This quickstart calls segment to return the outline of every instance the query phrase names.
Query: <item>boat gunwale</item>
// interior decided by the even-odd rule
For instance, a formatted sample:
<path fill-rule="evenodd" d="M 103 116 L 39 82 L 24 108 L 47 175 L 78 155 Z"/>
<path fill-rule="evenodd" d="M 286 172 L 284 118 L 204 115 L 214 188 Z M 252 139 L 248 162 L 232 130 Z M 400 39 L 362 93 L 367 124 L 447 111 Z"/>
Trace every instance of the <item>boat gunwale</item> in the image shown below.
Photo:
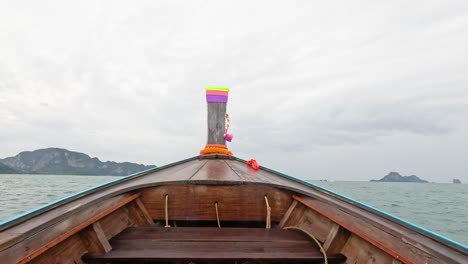
<path fill-rule="evenodd" d="M 133 174 L 95 186 L 89 188 L 67 196 L 57 200 L 51 202 L 41 206 L 27 211 L 1 222 L 0 223 L 0 232 L 7 230 L 7 229 L 20 224 L 34 217 L 52 210 L 60 206 L 70 202 L 74 201 L 87 195 L 95 193 L 99 191 L 116 185 L 139 177 L 171 167 L 191 161 L 198 159 L 199 156 L 196 156 L 189 158 L 172 163 L 142 171 Z"/>
<path fill-rule="evenodd" d="M 362 202 L 360 202 L 354 199 L 331 190 L 326 188 L 304 180 L 268 168 L 260 165 L 260 168 L 268 172 L 273 173 L 307 186 L 313 188 L 317 189 L 343 201 L 351 204 L 375 214 L 393 222 L 401 225 L 411 230 L 419 233 L 435 240 L 449 246 L 466 251 L 468 250 L 468 246 L 465 245 L 425 228 L 417 225 L 401 218 Z M 248 162 L 240 158 L 236 158 L 237 161 Z"/>
<path fill-rule="evenodd" d="M 445 245 L 458 250 L 467 251 L 468 247 L 460 243 L 422 227 L 369 205 L 315 184 L 268 168 L 260 165 L 260 169 L 293 181 L 319 191 L 364 210 L 377 215 L 437 241 Z M 79 199 L 85 196 L 133 179 L 174 166 L 202 158 L 202 156 L 196 156 L 179 161 L 162 166 L 143 171 L 95 186 L 65 197 L 42 206 L 25 212 L 12 218 L 6 220 L 0 223 L 0 232 L 4 231 L 11 227 L 18 225 L 34 217 L 52 210 L 62 205 Z M 180 181 L 168 181 L 160 182 L 155 185 L 178 184 L 213 184 L 217 183 L 228 184 L 243 184 L 238 181 L 219 182 L 212 180 L 201 181 L 182 180 Z M 233 160 L 245 163 L 246 160 L 232 156 Z M 285 187 L 287 186 L 272 184 L 269 185 L 280 187 Z M 138 186 L 140 188 L 150 187 L 154 185 Z M 259 184 L 259 182 L 244 182 L 249 183 Z"/>

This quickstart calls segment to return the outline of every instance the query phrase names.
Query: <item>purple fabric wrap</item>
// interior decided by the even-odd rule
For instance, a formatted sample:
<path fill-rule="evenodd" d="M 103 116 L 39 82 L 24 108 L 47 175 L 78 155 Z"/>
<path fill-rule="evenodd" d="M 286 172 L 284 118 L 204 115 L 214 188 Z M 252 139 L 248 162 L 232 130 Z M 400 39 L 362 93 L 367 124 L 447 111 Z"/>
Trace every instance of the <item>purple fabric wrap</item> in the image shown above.
<path fill-rule="evenodd" d="M 207 102 L 216 102 L 227 103 L 228 99 L 228 96 L 211 95 L 206 95 Z"/>

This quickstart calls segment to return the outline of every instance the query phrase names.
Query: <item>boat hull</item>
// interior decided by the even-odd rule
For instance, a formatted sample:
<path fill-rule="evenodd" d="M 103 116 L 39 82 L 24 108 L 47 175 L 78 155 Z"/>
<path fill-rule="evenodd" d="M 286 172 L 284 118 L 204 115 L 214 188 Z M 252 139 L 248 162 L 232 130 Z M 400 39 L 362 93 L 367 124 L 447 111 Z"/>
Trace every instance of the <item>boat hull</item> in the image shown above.
<path fill-rule="evenodd" d="M 314 245 L 313 238 L 321 245 L 313 246 L 317 251 L 321 246 L 326 255 L 334 256 L 336 263 L 467 263 L 467 247 L 428 232 L 378 210 L 319 187 L 263 167 L 257 171 L 246 165 L 245 160 L 223 155 L 212 155 L 196 157 L 131 176 L 91 189 L 4 223 L 0 227 L 0 258 L 3 263 L 84 263 L 96 261 L 92 256 L 116 256 L 117 247 L 114 241 L 133 228 L 152 228 L 160 232 L 169 228 L 194 229 L 220 227 L 224 230 L 230 228 L 282 230 L 291 226 L 312 237 L 307 240 Z M 157 252 L 148 252 L 149 248 L 143 250 L 155 258 L 141 261 L 171 261 L 178 263 L 192 258 L 158 258 Z M 235 256 L 221 261 L 250 260 L 240 252 Z M 278 255 L 276 259 L 264 257 L 264 263 L 287 260 Z M 131 261 L 123 259 L 105 260 L 109 262 Z M 230 243 L 221 243 L 228 251 Z M 266 244 L 261 250 L 269 251 Z M 240 248 L 246 247 L 237 240 Z M 199 258 L 201 262 L 211 260 Z"/>

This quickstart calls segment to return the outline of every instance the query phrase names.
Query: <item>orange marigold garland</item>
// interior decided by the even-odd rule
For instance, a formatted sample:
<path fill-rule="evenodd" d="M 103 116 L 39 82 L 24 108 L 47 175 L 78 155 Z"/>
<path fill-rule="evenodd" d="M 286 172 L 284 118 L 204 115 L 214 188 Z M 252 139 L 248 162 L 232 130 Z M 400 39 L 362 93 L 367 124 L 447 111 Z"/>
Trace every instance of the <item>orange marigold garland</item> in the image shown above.
<path fill-rule="evenodd" d="M 216 147 L 205 147 L 204 149 L 200 151 L 200 155 L 211 154 L 221 154 L 228 155 L 232 156 L 234 154 L 226 148 Z"/>

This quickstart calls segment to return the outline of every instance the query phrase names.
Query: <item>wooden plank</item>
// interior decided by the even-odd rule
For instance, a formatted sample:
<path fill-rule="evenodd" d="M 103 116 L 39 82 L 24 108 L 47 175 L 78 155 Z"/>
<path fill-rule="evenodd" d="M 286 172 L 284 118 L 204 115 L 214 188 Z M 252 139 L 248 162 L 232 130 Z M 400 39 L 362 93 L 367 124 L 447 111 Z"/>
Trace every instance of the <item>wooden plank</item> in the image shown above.
<path fill-rule="evenodd" d="M 303 216 L 305 212 L 307 209 L 307 207 L 300 203 L 299 202 L 296 206 L 295 210 L 293 210 L 288 219 L 284 224 L 284 227 L 292 226 L 296 226 L 298 223 L 302 222 Z"/>
<path fill-rule="evenodd" d="M 12 241 L 20 235 L 22 234 L 18 233 L 15 233 L 7 232 L 8 230 L 4 232 L 0 232 L 0 251 L 5 248 L 11 245 L 11 244 L 7 243 L 11 241 Z"/>
<path fill-rule="evenodd" d="M 26 263 L 30 261 L 44 252 L 49 249 L 73 235 L 82 230 L 86 227 L 118 209 L 128 203 L 134 200 L 140 196 L 140 192 L 129 197 L 107 209 L 101 212 L 87 220 L 76 226 L 68 230 L 61 235 L 57 237 L 51 241 L 25 256 L 24 256 L 16 263 L 21 264 Z"/>
<path fill-rule="evenodd" d="M 274 176 L 268 175 L 263 174 L 261 170 L 254 170 L 250 165 L 249 167 L 246 163 L 242 163 L 236 160 L 235 161 L 227 160 L 226 161 L 227 163 L 236 174 L 238 174 L 242 181 L 247 182 L 254 182 L 270 184 L 276 184 L 280 183 L 275 179 L 278 177 Z"/>
<path fill-rule="evenodd" d="M 323 257 L 309 237 L 300 232 L 281 229 L 246 228 L 168 228 L 145 227 L 141 228 L 129 228 L 111 240 L 113 251 L 106 254 L 87 254 L 82 258 L 87 261 L 129 261 L 133 262 L 144 261 L 182 261 L 186 260 L 195 261 L 215 261 L 244 260 L 281 261 L 285 262 L 300 261 L 323 262 Z M 328 256 L 331 263 L 343 262 L 346 258 L 342 255 L 332 254 Z"/>
<path fill-rule="evenodd" d="M 342 249 L 341 253 L 347 256 L 347 263 L 370 263 L 375 264 L 386 263 L 391 264 L 393 257 L 356 235 L 355 234 L 351 234 L 347 242 Z M 426 262 L 415 262 L 419 264 Z"/>
<path fill-rule="evenodd" d="M 133 224 L 130 218 L 128 210 L 126 207 L 122 207 L 108 215 L 100 220 L 100 223 L 102 227 L 104 233 L 107 239 L 109 240 L 113 237 L 121 232 Z"/>
<path fill-rule="evenodd" d="M 293 198 L 310 208 L 327 217 L 333 221 L 347 229 L 351 232 L 393 257 L 399 259 L 405 263 L 411 264 L 412 263 L 419 263 L 415 258 L 404 255 L 405 251 L 401 243 L 398 238 L 391 235 L 378 229 L 374 226 L 370 225 L 363 220 L 341 210 L 328 206 L 320 201 L 306 197 L 300 197 L 293 194 Z M 423 261 L 425 257 L 421 255 Z"/>
<path fill-rule="evenodd" d="M 108 240 L 105 235 L 103 230 L 99 222 L 95 222 L 80 232 L 80 234 L 85 243 L 87 249 L 89 253 L 106 253 L 112 250 L 112 248 Z"/>
<path fill-rule="evenodd" d="M 236 251 L 244 253 L 249 252 L 257 252 L 263 249 L 272 250 L 285 250 L 289 253 L 307 253 L 313 251 L 317 251 L 309 241 L 258 241 L 195 241 L 171 240 L 160 240 L 155 238 L 153 239 L 119 240 L 113 241 L 112 245 L 115 251 L 123 250 L 127 251 L 136 250 L 152 250 L 156 248 L 159 250 L 175 251 L 181 254 L 185 254 L 186 251 L 204 251 L 208 253 L 215 251 L 226 251 L 228 250 L 232 252 Z"/>
<path fill-rule="evenodd" d="M 217 159 L 218 157 L 218 155 L 216 154 L 204 154 L 206 155 L 201 155 L 197 158 L 199 158 L 199 160 L 208 159 Z"/>
<path fill-rule="evenodd" d="M 28 263 L 35 264 L 69 264 L 84 264 L 81 258 L 84 254 L 88 252 L 79 234 L 75 234 L 60 243 L 54 247 L 50 248 L 45 252 Z M 15 263 L 2 260 L 1 264 Z"/>
<path fill-rule="evenodd" d="M 135 201 L 136 204 L 138 208 L 141 212 L 141 217 L 143 217 L 150 226 L 155 224 L 152 218 L 140 198 L 137 198 Z"/>
<path fill-rule="evenodd" d="M 154 224 L 155 223 L 151 220 L 147 219 L 139 208 L 135 201 L 127 205 L 126 208 L 128 211 L 129 216 L 129 221 L 131 226 L 150 226 Z"/>
<path fill-rule="evenodd" d="M 288 230 L 278 229 L 250 228 L 224 228 L 198 227 L 200 228 L 190 227 L 164 228 L 162 227 L 157 228 L 153 227 L 129 227 L 110 241 L 124 240 L 147 239 L 157 238 L 159 240 L 179 240 L 202 241 L 254 241 L 258 242 L 273 241 L 295 241 L 307 239 L 309 238 L 302 233 Z"/>
<path fill-rule="evenodd" d="M 208 129 L 207 144 L 225 144 L 224 136 L 225 124 L 226 107 L 226 103 L 207 103 L 207 127 Z"/>
<path fill-rule="evenodd" d="M 93 263 L 105 263 L 115 261 L 132 263 L 158 261 L 210 261 L 209 263 L 221 261 L 221 263 L 231 263 L 235 260 L 241 263 L 250 260 L 263 261 L 274 261 L 274 263 L 323 263 L 323 257 L 321 253 L 317 251 L 297 252 L 286 252 L 275 250 L 271 251 L 267 251 L 263 249 L 256 249 L 256 252 L 221 251 L 211 250 L 204 251 L 187 249 L 182 255 L 180 251 L 175 251 L 155 248 L 151 250 L 117 251 L 110 252 L 104 255 L 90 254 L 84 255 L 82 259 L 86 261 L 93 261 Z M 340 254 L 338 255 L 332 255 L 328 256 L 329 263 L 342 263 L 346 258 Z"/>
<path fill-rule="evenodd" d="M 327 253 L 336 253 L 341 251 L 343 247 L 346 243 L 351 233 L 339 225 L 335 223 L 331 229 L 325 241 L 323 246 Z"/>
<path fill-rule="evenodd" d="M 268 195 L 271 206 L 271 220 L 278 223 L 287 210 L 292 201 L 292 193 L 285 191 L 278 191 L 278 189 L 267 186 L 243 184 L 245 185 L 172 185 L 160 186 L 143 190 L 141 199 L 153 219 L 158 220 L 165 220 L 165 195 L 169 194 L 169 220 L 198 221 L 216 221 L 215 202 L 218 202 L 219 217 L 221 221 L 265 221 L 266 213 L 264 196 Z"/>
<path fill-rule="evenodd" d="M 192 181 L 215 181 L 220 184 L 224 181 L 231 181 L 231 182 L 240 180 L 239 176 L 230 168 L 224 160 L 213 160 L 209 162 L 198 171 L 189 179 Z"/>
<path fill-rule="evenodd" d="M 233 156 L 221 154 L 204 154 L 206 155 L 201 155 L 197 158 L 201 160 L 206 159 L 212 159 L 229 160 L 235 160 L 237 159 Z"/>
<path fill-rule="evenodd" d="M 281 220 L 279 224 L 279 228 L 283 228 L 290 217 L 291 214 L 296 207 L 298 203 L 296 200 L 293 200 L 293 201 L 288 209 Z"/>
<path fill-rule="evenodd" d="M 340 228 L 340 225 L 339 225 L 335 223 L 330 230 L 325 240 L 323 245 L 324 249 L 328 251 L 329 248 L 332 242 L 335 238 L 337 235 Z"/>
<path fill-rule="evenodd" d="M 142 187 L 153 186 L 163 184 L 167 184 L 171 182 L 179 182 L 177 181 L 185 182 L 191 178 L 199 169 L 205 165 L 208 160 L 200 160 L 196 159 L 198 160 L 191 161 L 186 164 L 181 164 L 178 166 L 172 167 L 165 170 L 160 171 L 160 173 L 156 173 L 145 179 L 140 179 L 142 180 L 135 182 Z"/>
<path fill-rule="evenodd" d="M 310 210 L 305 210 L 303 216 L 297 224 L 297 226 L 309 231 L 314 234 L 317 239 L 323 243 L 326 239 L 330 229 L 332 228 L 334 224 L 331 220 L 315 211 L 308 209 Z"/>
<path fill-rule="evenodd" d="M 323 243 L 326 239 L 329 232 L 332 228 L 334 224 L 331 220 L 299 203 L 296 206 L 296 210 L 293 211 L 287 221 L 285 221 L 284 227 L 291 226 L 295 226 L 310 232 L 320 241 Z"/>

